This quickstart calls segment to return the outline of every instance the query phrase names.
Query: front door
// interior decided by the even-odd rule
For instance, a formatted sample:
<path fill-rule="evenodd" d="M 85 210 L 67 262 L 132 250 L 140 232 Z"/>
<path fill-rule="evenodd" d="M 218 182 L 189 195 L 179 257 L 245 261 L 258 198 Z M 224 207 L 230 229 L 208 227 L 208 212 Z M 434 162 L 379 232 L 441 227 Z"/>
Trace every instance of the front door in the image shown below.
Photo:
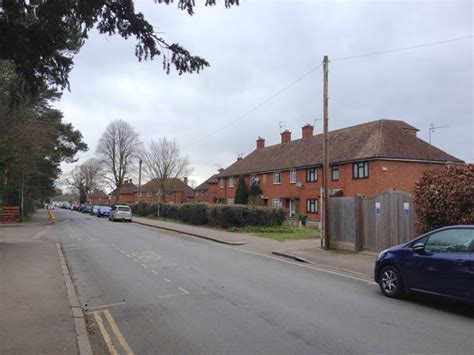
<path fill-rule="evenodd" d="M 289 202 L 289 217 L 295 217 L 296 213 L 296 204 L 294 199 L 290 199 Z"/>

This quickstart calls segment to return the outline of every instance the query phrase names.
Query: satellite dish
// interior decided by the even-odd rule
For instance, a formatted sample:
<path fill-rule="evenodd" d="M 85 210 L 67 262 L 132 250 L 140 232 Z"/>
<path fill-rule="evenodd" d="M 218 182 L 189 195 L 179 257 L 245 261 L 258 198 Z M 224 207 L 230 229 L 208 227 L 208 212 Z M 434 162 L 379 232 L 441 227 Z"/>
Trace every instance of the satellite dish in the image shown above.
<path fill-rule="evenodd" d="M 302 183 L 300 182 L 296 182 L 296 185 L 295 185 L 297 188 L 301 188 L 302 187 Z"/>

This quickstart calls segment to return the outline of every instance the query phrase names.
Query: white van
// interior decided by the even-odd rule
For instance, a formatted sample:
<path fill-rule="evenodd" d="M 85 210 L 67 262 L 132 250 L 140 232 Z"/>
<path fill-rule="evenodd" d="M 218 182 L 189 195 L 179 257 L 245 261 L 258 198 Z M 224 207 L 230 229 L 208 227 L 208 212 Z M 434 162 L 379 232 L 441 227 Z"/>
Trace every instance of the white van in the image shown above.
<path fill-rule="evenodd" d="M 132 222 L 132 212 L 130 207 L 126 205 L 113 205 L 112 208 L 109 219 L 110 221 L 114 221 L 118 220 Z"/>

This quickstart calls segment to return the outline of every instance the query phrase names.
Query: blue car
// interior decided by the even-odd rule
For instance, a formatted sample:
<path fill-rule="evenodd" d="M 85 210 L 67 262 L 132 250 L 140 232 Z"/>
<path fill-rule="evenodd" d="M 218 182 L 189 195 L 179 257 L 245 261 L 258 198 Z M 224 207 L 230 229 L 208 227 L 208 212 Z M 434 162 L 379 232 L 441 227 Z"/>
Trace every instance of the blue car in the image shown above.
<path fill-rule="evenodd" d="M 100 206 L 97 211 L 97 217 L 110 217 L 111 211 L 111 207 L 109 206 Z"/>
<path fill-rule="evenodd" d="M 407 243 L 395 246 L 381 252 L 378 256 L 375 263 L 374 278 L 379 285 L 382 292 L 385 296 L 397 298 L 412 292 L 427 294 L 474 304 L 474 225 L 461 225 L 441 228 L 425 234 Z"/>

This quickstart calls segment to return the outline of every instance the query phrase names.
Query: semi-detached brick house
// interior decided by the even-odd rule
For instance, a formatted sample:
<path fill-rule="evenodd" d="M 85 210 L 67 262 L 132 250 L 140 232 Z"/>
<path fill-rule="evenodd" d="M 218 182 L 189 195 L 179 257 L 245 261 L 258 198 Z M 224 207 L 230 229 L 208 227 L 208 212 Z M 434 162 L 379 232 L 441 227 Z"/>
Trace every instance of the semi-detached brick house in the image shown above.
<path fill-rule="evenodd" d="M 90 203 L 93 205 L 109 205 L 111 200 L 107 194 L 103 191 L 99 189 L 95 189 L 92 193 L 90 197 Z"/>
<path fill-rule="evenodd" d="M 402 121 L 394 120 L 379 120 L 329 132 L 329 147 L 330 167 L 329 188 L 339 196 L 352 196 L 358 194 L 369 196 L 393 189 L 412 193 L 415 183 L 426 169 L 433 169 L 441 167 L 448 163 L 464 163 L 458 159 L 416 137 L 418 129 Z M 290 216 L 300 213 L 308 215 L 309 220 L 318 221 L 323 158 L 322 151 L 322 134 L 313 135 L 313 126 L 307 125 L 302 128 L 302 138 L 291 141 L 291 132 L 287 131 L 281 133 L 281 143 L 265 147 L 265 139 L 258 137 L 256 149 L 245 158 L 241 158 L 217 175 L 218 183 L 209 185 L 209 203 L 233 203 L 240 175 L 246 177 L 247 186 L 254 182 L 260 185 L 264 202 L 267 206 L 280 206 L 289 209 Z"/>
<path fill-rule="evenodd" d="M 215 196 L 210 194 L 209 185 L 216 184 L 218 183 L 217 176 L 219 174 L 215 174 L 195 188 L 194 201 L 197 202 L 204 202 L 213 201 L 215 197 Z M 211 191 L 215 191 L 217 189 L 211 189 Z"/>
<path fill-rule="evenodd" d="M 165 201 L 169 203 L 179 203 L 192 202 L 194 199 L 194 191 L 187 183 L 187 178 L 185 177 L 183 181 L 178 178 L 173 178 L 167 179 L 166 184 L 167 195 L 161 197 L 161 201 Z M 158 198 L 157 193 L 160 186 L 157 179 L 152 179 L 141 187 L 141 197 L 138 192 L 138 187 L 135 191 L 135 202 L 158 203 Z"/>
<path fill-rule="evenodd" d="M 110 193 L 109 195 L 111 198 L 112 203 L 117 204 L 125 204 L 130 205 L 135 203 L 135 191 L 139 190 L 138 189 L 137 186 L 133 183 L 131 179 L 127 179 L 129 180 L 125 180 L 120 189 L 118 201 L 116 199 L 115 194 L 115 190 Z"/>

